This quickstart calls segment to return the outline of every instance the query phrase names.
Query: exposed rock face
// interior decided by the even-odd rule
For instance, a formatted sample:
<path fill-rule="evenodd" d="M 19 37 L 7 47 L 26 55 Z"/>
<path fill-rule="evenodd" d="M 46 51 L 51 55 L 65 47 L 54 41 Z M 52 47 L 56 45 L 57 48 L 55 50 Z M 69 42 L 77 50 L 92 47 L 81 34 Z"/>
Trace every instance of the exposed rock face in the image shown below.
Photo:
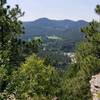
<path fill-rule="evenodd" d="M 16 95 L 12 94 L 8 96 L 7 100 L 16 100 L 15 97 L 15 96 Z"/>
<path fill-rule="evenodd" d="M 59 98 L 55 97 L 51 100 L 59 100 L 57 99 Z"/>
<path fill-rule="evenodd" d="M 100 100 L 100 97 L 97 95 L 100 94 L 100 72 L 99 74 L 92 76 L 92 78 L 90 82 L 91 86 L 91 92 L 93 96 L 93 100 Z"/>

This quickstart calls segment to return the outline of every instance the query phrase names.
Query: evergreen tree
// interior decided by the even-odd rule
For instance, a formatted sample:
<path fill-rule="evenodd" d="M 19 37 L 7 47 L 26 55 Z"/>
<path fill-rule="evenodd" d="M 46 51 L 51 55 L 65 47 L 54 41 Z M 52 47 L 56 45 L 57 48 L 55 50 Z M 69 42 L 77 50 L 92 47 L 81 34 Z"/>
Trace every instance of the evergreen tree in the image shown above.
<path fill-rule="evenodd" d="M 18 71 L 14 71 L 11 77 L 11 81 L 8 85 L 6 89 L 6 93 L 8 94 L 12 94 L 14 93 L 17 99 L 20 100 L 28 100 L 29 97 L 33 98 L 31 99 L 34 100 L 38 100 L 38 99 L 35 99 L 34 99 L 36 96 L 40 98 L 39 99 L 40 100 L 50 100 L 59 93 L 59 85 L 58 83 L 60 82 L 60 78 L 59 78 L 58 74 L 54 68 L 50 66 L 46 66 L 42 63 L 45 62 L 39 58 L 35 55 L 34 54 L 32 55 L 26 59 L 25 63 L 22 64 L 21 67 L 19 67 Z M 47 99 L 42 99 L 42 97 L 45 98 Z"/>
<path fill-rule="evenodd" d="M 13 63 L 12 63 L 15 56 L 13 56 L 16 52 L 15 50 L 17 49 L 16 44 L 16 42 L 15 42 L 17 39 L 18 35 L 22 33 L 23 31 L 22 25 L 20 21 L 18 19 L 23 16 L 24 13 L 21 12 L 21 8 L 20 10 L 18 5 L 15 6 L 15 8 L 10 8 L 10 6 L 5 6 L 6 2 L 6 0 L 0 0 L 0 69 L 3 69 L 0 71 L 4 71 L 1 74 L 4 72 L 5 74 L 5 75 L 0 83 L 0 92 L 3 92 L 5 88 L 8 83 L 8 78 L 14 68 L 14 67 Z"/>
<path fill-rule="evenodd" d="M 85 37 L 84 41 L 83 41 L 77 46 L 76 53 L 76 59 L 77 63 L 71 66 L 70 67 L 68 71 L 67 70 L 67 75 L 65 74 L 66 75 L 63 81 L 64 81 L 62 85 L 63 87 L 64 97 L 63 95 L 62 100 L 91 100 L 90 85 L 89 81 L 91 78 L 91 76 L 99 72 L 100 72 L 100 22 L 94 21 L 92 21 L 89 25 L 81 29 L 81 31 L 85 33 Z M 96 10 L 97 14 L 100 14 L 100 5 L 97 5 Z"/>
<path fill-rule="evenodd" d="M 16 5 L 16 7 L 11 9 L 10 6 L 4 7 L 5 2 L 6 4 L 5 0 L 0 0 L 1 1 L 0 12 L 0 60 L 1 58 L 0 66 L 7 67 L 5 68 L 12 66 L 9 64 L 13 61 L 11 60 L 12 58 L 12 53 L 16 53 L 13 51 L 17 48 L 13 47 L 17 45 L 15 43 L 14 45 L 16 38 L 17 40 L 17 36 L 23 32 L 21 23 L 18 19 L 22 16 L 23 16 L 24 13 L 20 12 L 22 11 L 20 10 L 18 5 Z"/>
<path fill-rule="evenodd" d="M 30 55 L 34 52 L 36 53 L 38 52 L 38 48 L 42 42 L 41 40 L 34 40 L 28 41 L 24 41 L 20 39 L 19 40 L 20 34 L 21 34 L 25 31 L 24 30 L 22 23 L 19 20 L 19 18 L 23 16 L 25 14 L 21 12 L 21 10 L 17 4 L 15 7 L 16 8 L 10 8 L 10 6 L 3 6 L 7 3 L 6 2 L 5 0 L 0 0 L 1 5 L 0 5 L 0 97 L 1 97 L 0 99 L 3 98 L 3 95 L 1 95 L 2 94 L 4 93 L 5 89 L 9 83 L 10 81 L 9 77 L 10 78 L 12 77 L 11 75 L 13 71 L 18 69 L 18 67 L 21 63 L 21 62 L 25 61 L 25 58 Z"/>

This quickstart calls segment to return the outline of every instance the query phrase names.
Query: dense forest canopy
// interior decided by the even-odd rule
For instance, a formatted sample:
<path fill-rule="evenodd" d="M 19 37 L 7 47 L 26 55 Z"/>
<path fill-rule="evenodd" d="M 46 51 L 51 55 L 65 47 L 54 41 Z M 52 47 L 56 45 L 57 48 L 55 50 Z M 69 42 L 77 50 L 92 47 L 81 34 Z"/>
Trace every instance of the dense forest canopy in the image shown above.
<path fill-rule="evenodd" d="M 58 66 L 57 62 L 53 62 L 50 55 L 46 56 L 46 58 L 40 58 L 38 53 L 43 42 L 40 38 L 38 39 L 24 40 L 20 38 L 21 34 L 24 34 L 24 28 L 22 23 L 19 19 L 19 18 L 24 16 L 24 11 L 23 13 L 17 4 L 14 8 L 12 8 L 8 5 L 4 5 L 8 2 L 5 0 L 0 0 L 0 100 L 6 100 L 12 98 L 11 100 L 15 100 L 13 99 L 20 100 L 59 100 L 92 100 L 92 96 L 90 92 L 90 85 L 89 81 L 91 78 L 91 76 L 95 74 L 100 72 L 100 22 L 94 21 L 94 20 L 91 22 L 86 26 L 80 29 L 84 34 L 84 38 L 81 42 L 77 44 L 75 51 L 74 49 L 75 55 L 74 54 L 75 59 L 75 63 L 69 63 L 69 64 L 65 70 L 59 69 L 53 66 Z M 100 5 L 97 5 L 95 11 L 100 17 Z M 52 54 L 55 55 L 55 53 Z"/>

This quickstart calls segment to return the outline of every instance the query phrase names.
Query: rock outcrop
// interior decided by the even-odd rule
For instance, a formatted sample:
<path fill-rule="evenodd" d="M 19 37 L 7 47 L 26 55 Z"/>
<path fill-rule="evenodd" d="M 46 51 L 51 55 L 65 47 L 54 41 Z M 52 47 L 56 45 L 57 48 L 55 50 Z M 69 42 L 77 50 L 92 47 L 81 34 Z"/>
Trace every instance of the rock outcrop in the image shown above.
<path fill-rule="evenodd" d="M 92 76 L 92 78 L 90 82 L 91 86 L 91 91 L 93 98 L 93 100 L 100 100 L 100 72 L 99 74 Z"/>

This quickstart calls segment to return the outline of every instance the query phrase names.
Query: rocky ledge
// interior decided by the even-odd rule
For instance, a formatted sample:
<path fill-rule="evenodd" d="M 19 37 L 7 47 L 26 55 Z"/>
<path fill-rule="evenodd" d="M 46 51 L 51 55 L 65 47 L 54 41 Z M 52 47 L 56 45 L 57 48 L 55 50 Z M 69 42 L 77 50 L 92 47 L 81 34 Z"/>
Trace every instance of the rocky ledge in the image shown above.
<path fill-rule="evenodd" d="M 92 78 L 90 82 L 91 86 L 91 91 L 93 98 L 93 100 L 100 100 L 100 72 L 99 74 L 92 76 Z"/>

